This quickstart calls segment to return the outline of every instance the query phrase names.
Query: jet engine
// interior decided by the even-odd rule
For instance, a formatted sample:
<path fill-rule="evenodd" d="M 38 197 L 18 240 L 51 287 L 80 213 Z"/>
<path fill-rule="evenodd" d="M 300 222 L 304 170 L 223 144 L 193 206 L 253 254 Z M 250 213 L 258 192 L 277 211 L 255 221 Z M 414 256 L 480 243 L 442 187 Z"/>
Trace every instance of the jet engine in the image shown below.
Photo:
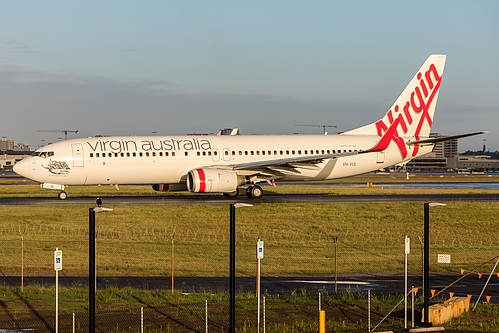
<path fill-rule="evenodd" d="M 244 176 L 237 175 L 234 171 L 212 168 L 205 168 L 203 169 L 193 169 L 188 172 L 187 183 L 187 187 L 189 191 L 194 192 L 206 193 L 211 192 L 220 192 L 227 193 L 234 192 L 238 186 L 245 184 L 246 180 Z"/>
<path fill-rule="evenodd" d="M 152 187 L 154 191 L 166 192 L 181 191 L 186 191 L 187 189 L 187 185 L 184 183 L 179 183 L 175 184 L 153 184 Z"/>

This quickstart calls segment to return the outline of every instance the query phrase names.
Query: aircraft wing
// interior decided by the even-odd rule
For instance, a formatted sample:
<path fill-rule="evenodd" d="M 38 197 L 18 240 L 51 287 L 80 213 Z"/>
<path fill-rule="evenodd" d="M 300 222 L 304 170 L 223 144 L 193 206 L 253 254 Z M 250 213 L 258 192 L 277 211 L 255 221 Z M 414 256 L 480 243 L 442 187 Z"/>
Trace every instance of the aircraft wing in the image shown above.
<path fill-rule="evenodd" d="M 353 151 L 351 152 L 345 152 L 339 153 L 304 156 L 299 156 L 277 159 L 262 161 L 243 163 L 231 166 L 233 170 L 253 173 L 257 173 L 278 176 L 287 173 L 301 173 L 296 169 L 315 169 L 320 168 L 316 165 L 327 159 L 340 157 L 357 155 L 365 151 Z"/>

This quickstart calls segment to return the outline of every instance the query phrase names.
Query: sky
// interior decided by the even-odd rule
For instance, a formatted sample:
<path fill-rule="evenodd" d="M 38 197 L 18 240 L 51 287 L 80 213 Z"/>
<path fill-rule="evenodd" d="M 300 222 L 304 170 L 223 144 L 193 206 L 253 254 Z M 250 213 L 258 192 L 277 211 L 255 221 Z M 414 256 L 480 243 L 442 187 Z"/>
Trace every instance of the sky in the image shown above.
<path fill-rule="evenodd" d="M 482 149 L 484 142 L 491 151 L 499 150 L 499 101 L 497 97 L 499 85 L 499 1 L 489 1 L 284 1 L 132 1 L 122 0 L 78 1 L 0 0 L 0 136 L 36 148 L 64 137 L 62 133 L 39 130 L 78 130 L 78 134 L 68 133 L 69 138 L 103 135 L 184 135 L 190 133 L 215 133 L 223 127 L 239 127 L 241 134 L 262 134 L 321 133 L 323 128 L 303 125 L 331 125 L 329 132 L 344 131 L 376 121 L 382 117 L 430 54 L 447 54 L 447 60 L 433 125 L 432 132 L 450 135 L 488 130 L 489 134 L 460 140 L 459 151 Z"/>

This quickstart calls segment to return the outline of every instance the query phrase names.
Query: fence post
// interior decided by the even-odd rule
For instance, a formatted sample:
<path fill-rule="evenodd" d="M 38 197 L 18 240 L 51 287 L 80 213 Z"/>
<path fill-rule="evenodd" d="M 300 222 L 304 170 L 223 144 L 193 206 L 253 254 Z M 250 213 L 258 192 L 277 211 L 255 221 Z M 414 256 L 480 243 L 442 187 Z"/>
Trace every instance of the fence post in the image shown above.
<path fill-rule="evenodd" d="M 371 321 L 370 323 L 371 319 L 370 317 L 371 313 L 371 299 L 370 290 L 368 290 L 368 332 L 371 332 Z"/>
<path fill-rule="evenodd" d="M 141 307 L 141 333 L 145 332 L 144 331 L 144 324 L 143 309 L 145 308 Z"/>
<path fill-rule="evenodd" d="M 266 310 L 265 306 L 266 308 L 265 301 L 265 296 L 263 296 L 263 333 L 265 333 L 265 322 L 266 314 Z"/>

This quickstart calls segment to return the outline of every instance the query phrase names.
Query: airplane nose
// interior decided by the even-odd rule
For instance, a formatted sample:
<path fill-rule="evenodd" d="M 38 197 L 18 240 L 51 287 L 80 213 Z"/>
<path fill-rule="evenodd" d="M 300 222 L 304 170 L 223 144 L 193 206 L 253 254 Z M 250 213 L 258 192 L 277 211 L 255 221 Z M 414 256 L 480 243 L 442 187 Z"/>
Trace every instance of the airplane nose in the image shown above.
<path fill-rule="evenodd" d="M 13 170 L 16 174 L 29 178 L 30 172 L 30 164 L 28 160 L 29 158 L 28 159 L 24 159 L 18 162 L 13 166 Z"/>

